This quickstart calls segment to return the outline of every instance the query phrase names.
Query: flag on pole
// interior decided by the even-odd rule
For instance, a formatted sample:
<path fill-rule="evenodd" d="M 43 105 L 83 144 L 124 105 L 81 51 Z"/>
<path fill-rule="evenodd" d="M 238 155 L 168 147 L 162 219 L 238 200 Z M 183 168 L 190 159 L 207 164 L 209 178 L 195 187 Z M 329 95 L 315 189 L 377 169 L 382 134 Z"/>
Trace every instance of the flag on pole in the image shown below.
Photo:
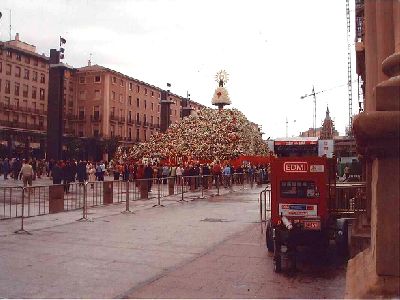
<path fill-rule="evenodd" d="M 171 84 L 169 83 L 167 83 L 167 87 L 171 87 Z"/>
<path fill-rule="evenodd" d="M 66 39 L 64 39 L 64 38 L 60 36 L 60 47 L 61 45 L 66 43 Z"/>

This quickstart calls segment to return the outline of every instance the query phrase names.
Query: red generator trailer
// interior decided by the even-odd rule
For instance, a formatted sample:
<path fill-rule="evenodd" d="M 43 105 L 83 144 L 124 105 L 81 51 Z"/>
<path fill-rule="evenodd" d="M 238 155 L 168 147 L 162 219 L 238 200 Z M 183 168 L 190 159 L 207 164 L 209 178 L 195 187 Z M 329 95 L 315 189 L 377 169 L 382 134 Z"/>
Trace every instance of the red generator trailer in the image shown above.
<path fill-rule="evenodd" d="M 347 251 L 347 225 L 350 219 L 331 210 L 329 199 L 329 188 L 336 178 L 335 165 L 334 160 L 323 157 L 283 157 L 273 159 L 270 164 L 271 191 L 270 196 L 270 217 L 266 216 L 266 242 L 268 250 L 274 253 L 274 270 L 279 273 L 282 268 L 282 258 L 287 259 L 290 263 L 291 268 L 296 268 L 296 257 L 297 247 L 302 246 L 318 247 L 322 250 L 327 248 L 331 239 L 335 239 L 342 252 Z"/>

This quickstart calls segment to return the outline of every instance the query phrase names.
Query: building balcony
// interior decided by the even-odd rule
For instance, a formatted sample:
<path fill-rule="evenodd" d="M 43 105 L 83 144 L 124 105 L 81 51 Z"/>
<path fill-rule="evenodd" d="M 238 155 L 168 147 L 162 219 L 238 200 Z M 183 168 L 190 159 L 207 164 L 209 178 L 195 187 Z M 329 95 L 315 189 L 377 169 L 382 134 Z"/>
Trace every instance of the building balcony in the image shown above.
<path fill-rule="evenodd" d="M 136 126 L 140 127 L 142 124 L 143 123 L 139 120 L 136 120 L 135 122 Z"/>
<path fill-rule="evenodd" d="M 9 104 L 1 103 L 0 104 L 0 108 L 4 109 L 6 111 L 22 112 L 25 113 L 37 115 L 47 115 L 47 111 L 35 108 L 23 107 Z"/>
<path fill-rule="evenodd" d="M 90 116 L 91 122 L 101 122 L 101 116 L 99 114 L 95 114 Z"/>
<path fill-rule="evenodd" d="M 0 126 L 8 127 L 18 129 L 37 130 L 44 131 L 45 129 L 45 128 L 43 124 L 32 124 L 15 121 L 0 120 Z"/>
<path fill-rule="evenodd" d="M 67 119 L 73 122 L 85 122 L 86 120 L 86 116 L 81 114 L 77 115 L 71 114 L 67 114 Z"/>
<path fill-rule="evenodd" d="M 149 122 L 145 121 L 143 122 L 143 126 L 147 128 L 148 126 L 149 128 Z"/>
<path fill-rule="evenodd" d="M 110 116 L 110 122 L 113 122 L 114 123 L 119 121 L 119 117 L 114 114 L 111 113 Z"/>
<path fill-rule="evenodd" d="M 75 130 L 73 129 L 66 129 L 65 128 L 64 133 L 70 135 L 75 135 Z"/>
<path fill-rule="evenodd" d="M 129 125 L 133 125 L 135 123 L 133 119 L 129 118 L 127 120 L 127 124 Z"/>
<path fill-rule="evenodd" d="M 123 124 L 125 123 L 125 117 L 122 116 L 118 118 L 118 123 Z"/>
<path fill-rule="evenodd" d="M 153 123 L 149 123 L 150 129 L 154 129 L 154 125 L 155 126 Z"/>

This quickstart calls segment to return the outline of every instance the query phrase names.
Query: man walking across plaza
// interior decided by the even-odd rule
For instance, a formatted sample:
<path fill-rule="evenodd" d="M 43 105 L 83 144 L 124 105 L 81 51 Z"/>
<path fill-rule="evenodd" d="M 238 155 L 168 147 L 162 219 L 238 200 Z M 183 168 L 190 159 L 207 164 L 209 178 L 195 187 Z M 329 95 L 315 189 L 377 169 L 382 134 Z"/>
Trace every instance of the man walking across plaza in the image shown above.
<path fill-rule="evenodd" d="M 34 172 L 33 174 L 33 169 L 31 165 L 24 159 L 23 162 L 20 172 L 20 175 L 22 175 L 23 185 L 26 188 L 29 183 L 29 186 L 32 186 L 32 179 Z"/>

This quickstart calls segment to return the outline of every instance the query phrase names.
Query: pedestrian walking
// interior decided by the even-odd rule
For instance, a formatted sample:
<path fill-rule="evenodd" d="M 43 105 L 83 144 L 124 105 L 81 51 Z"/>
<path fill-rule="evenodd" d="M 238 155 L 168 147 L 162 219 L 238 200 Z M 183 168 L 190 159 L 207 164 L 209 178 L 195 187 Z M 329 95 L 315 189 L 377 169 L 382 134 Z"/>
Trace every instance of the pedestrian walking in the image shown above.
<path fill-rule="evenodd" d="M 28 163 L 24 158 L 23 163 L 19 174 L 22 178 L 24 188 L 25 187 L 27 187 L 27 185 L 32 186 L 32 180 L 34 172 L 33 171 L 33 167 L 29 164 Z"/>

